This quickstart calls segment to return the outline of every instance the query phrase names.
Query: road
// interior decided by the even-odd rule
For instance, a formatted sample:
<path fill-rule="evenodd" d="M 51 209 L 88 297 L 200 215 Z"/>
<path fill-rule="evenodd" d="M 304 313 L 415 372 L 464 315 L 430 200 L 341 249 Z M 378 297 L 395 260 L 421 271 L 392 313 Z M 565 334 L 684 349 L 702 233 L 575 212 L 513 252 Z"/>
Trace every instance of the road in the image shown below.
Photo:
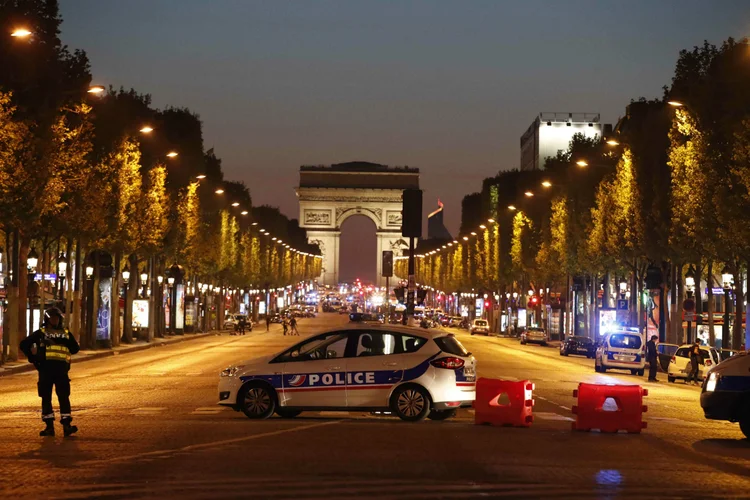
<path fill-rule="evenodd" d="M 581 357 L 561 357 L 555 348 L 519 345 L 516 340 L 470 336 L 464 332 L 455 332 L 478 360 L 478 376 L 533 381 L 536 385 L 535 423 L 529 428 L 474 426 L 472 410 L 462 410 L 454 420 L 408 424 L 391 417 L 357 413 L 310 412 L 293 419 L 249 420 L 240 413 L 216 406 L 218 372 L 233 362 L 281 350 L 301 338 L 282 336 L 277 324 L 267 334 L 263 327 L 246 336 L 218 335 L 134 353 L 73 364 L 71 371 L 75 423 L 82 429 L 74 438 L 40 438 L 39 402 L 35 389 L 35 372 L 0 377 L 0 498 L 298 498 L 580 498 L 655 497 L 747 498 L 750 494 L 750 444 L 734 424 L 704 420 L 698 402 L 699 388 L 678 384 L 652 384 L 630 374 L 595 374 L 592 361 Z M 641 383 L 649 389 L 646 431 L 640 434 L 606 434 L 571 431 L 572 392 L 579 382 Z M 346 316 L 323 314 L 300 322 L 301 337 L 345 324 Z"/>

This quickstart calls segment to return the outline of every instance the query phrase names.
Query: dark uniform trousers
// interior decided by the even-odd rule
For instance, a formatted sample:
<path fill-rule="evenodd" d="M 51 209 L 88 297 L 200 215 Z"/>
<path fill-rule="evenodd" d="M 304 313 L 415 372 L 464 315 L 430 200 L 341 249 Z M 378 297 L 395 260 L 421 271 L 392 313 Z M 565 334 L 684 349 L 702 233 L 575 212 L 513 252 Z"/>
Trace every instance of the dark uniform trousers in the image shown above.
<path fill-rule="evenodd" d="M 658 365 L 658 358 L 651 358 L 647 361 L 649 361 L 649 374 L 648 379 L 651 380 L 655 380 L 657 375 Z"/>
<path fill-rule="evenodd" d="M 39 368 L 38 393 L 42 400 L 42 421 L 54 421 L 55 418 L 52 403 L 52 397 L 53 385 L 57 395 L 59 403 L 61 418 L 61 422 L 65 423 L 71 421 L 70 384 L 70 380 L 68 375 L 69 367 L 67 362 L 47 361 Z"/>

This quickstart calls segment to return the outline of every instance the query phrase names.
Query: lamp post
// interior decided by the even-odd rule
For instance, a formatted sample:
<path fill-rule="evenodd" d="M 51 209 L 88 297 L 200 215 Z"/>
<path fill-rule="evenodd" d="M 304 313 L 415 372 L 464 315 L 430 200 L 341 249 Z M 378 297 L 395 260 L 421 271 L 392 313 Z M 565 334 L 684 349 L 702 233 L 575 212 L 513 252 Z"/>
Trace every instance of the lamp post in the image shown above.
<path fill-rule="evenodd" d="M 729 329 L 730 315 L 729 309 L 730 305 L 730 295 L 732 288 L 732 279 L 733 277 L 726 265 L 725 265 L 721 272 L 724 295 L 724 321 L 722 331 L 722 342 L 721 349 L 728 349 L 730 344 L 729 343 L 730 327 Z"/>
<path fill-rule="evenodd" d="M 695 288 L 695 269 L 691 264 L 685 276 L 685 284 L 687 296 L 687 299 L 683 308 L 685 311 L 687 322 L 686 340 L 688 344 L 692 342 L 691 334 L 692 324 L 692 318 L 694 314 L 695 307 L 692 299 Z"/>
<path fill-rule="evenodd" d="M 168 293 L 170 308 L 170 334 L 174 334 L 176 331 L 176 310 L 174 286 L 175 280 L 174 276 L 167 276 Z"/>
<path fill-rule="evenodd" d="M 59 299 L 61 302 L 64 298 L 63 291 L 63 282 L 66 277 L 67 273 L 68 261 L 66 256 L 64 253 L 60 253 L 57 260 L 58 274 L 57 278 Z"/>
<path fill-rule="evenodd" d="M 141 285 L 143 288 L 142 295 L 143 299 L 147 297 L 146 293 L 148 277 L 148 273 L 144 271 L 140 275 Z"/>
<path fill-rule="evenodd" d="M 28 281 L 28 288 L 27 292 L 29 305 L 28 310 L 29 317 L 28 322 L 30 334 L 33 330 L 33 315 L 32 286 L 35 280 L 36 268 L 38 264 L 38 254 L 33 246 L 27 257 Z"/>

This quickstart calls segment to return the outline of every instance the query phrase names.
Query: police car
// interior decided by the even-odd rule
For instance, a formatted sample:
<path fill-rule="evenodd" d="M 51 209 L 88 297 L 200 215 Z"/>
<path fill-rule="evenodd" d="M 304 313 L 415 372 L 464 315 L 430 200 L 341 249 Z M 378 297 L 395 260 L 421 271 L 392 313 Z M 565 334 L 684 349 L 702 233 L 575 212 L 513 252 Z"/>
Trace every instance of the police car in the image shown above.
<path fill-rule="evenodd" d="M 229 406 L 252 419 L 268 418 L 274 413 L 286 418 L 295 417 L 303 411 L 318 410 L 358 410 L 390 412 L 407 421 L 419 421 L 426 417 L 436 420 L 452 417 L 458 407 L 470 407 L 475 398 L 476 360 L 451 333 L 405 327 L 355 324 L 347 327 L 312 336 L 277 354 L 241 362 L 222 370 L 218 387 L 220 405 Z"/>
<path fill-rule="evenodd" d="M 750 354 L 744 353 L 729 358 L 710 369 L 702 387 L 700 402 L 707 419 L 722 420 L 733 422 L 739 422 L 741 431 L 750 439 Z"/>

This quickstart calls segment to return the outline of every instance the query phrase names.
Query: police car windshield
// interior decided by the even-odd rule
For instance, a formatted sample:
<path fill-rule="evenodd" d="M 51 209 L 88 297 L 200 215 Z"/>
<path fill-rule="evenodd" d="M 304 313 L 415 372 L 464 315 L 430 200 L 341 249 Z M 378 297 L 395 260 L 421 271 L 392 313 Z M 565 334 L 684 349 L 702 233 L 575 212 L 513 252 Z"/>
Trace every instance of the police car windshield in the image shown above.
<path fill-rule="evenodd" d="M 343 348 L 346 344 L 347 334 L 334 334 L 307 340 L 287 351 L 277 358 L 277 361 L 283 362 L 288 361 L 297 361 L 323 359 L 338 357 L 343 357 Z M 341 346 L 333 351 L 329 351 L 328 347 L 340 341 L 343 341 Z"/>

